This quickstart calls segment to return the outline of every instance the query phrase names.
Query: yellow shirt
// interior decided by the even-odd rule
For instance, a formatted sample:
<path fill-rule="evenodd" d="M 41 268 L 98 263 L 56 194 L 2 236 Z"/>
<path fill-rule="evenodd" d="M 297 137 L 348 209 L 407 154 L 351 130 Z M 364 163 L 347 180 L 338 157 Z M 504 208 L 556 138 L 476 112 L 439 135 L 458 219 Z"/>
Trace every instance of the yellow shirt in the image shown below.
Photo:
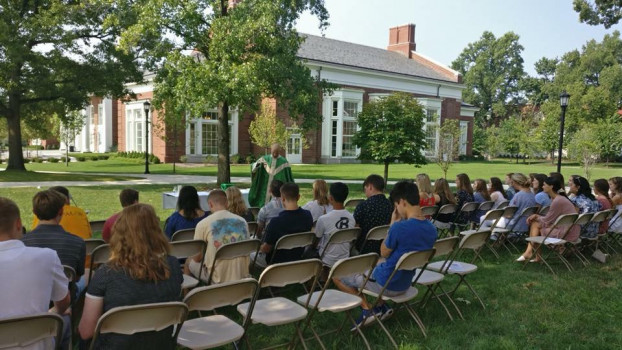
<path fill-rule="evenodd" d="M 84 239 L 89 239 L 92 237 L 92 233 L 88 218 L 85 212 L 80 208 L 74 206 L 68 205 L 63 206 L 63 215 L 60 222 L 60 226 L 66 231 Z M 32 228 L 33 229 L 37 226 L 39 222 L 38 218 L 35 215 L 34 218 Z"/>

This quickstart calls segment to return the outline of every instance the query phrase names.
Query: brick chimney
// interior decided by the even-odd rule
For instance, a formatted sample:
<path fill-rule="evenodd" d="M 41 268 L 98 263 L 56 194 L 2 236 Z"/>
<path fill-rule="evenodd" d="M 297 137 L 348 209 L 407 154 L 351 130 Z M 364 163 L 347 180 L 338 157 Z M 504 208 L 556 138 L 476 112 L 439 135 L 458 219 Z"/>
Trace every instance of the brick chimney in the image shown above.
<path fill-rule="evenodd" d="M 389 43 L 387 50 L 397 52 L 404 55 L 409 58 L 412 58 L 412 51 L 416 51 L 415 34 L 415 24 L 407 24 L 401 26 L 390 28 Z"/>

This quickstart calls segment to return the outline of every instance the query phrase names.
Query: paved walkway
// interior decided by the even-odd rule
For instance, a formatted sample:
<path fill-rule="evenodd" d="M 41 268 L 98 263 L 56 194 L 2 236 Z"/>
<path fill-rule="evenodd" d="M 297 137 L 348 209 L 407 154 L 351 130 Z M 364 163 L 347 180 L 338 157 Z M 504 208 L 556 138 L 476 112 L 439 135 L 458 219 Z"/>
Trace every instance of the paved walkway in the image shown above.
<path fill-rule="evenodd" d="M 0 188 L 22 187 L 26 187 L 77 186 L 104 186 L 108 185 L 125 186 L 155 184 L 167 185 L 212 183 L 216 182 L 216 176 L 179 175 L 143 174 L 117 174 L 103 173 L 99 174 L 91 173 L 79 173 L 89 175 L 115 175 L 141 178 L 134 180 L 110 181 L 57 181 L 35 182 L 0 182 Z M 251 183 L 250 177 L 232 177 L 231 180 L 234 183 Z M 356 184 L 362 184 L 362 180 L 339 180 L 345 183 Z M 312 183 L 315 179 L 296 179 L 296 183 Z M 389 181 L 389 184 L 393 184 L 395 181 Z M 331 182 L 337 180 L 328 180 Z"/>

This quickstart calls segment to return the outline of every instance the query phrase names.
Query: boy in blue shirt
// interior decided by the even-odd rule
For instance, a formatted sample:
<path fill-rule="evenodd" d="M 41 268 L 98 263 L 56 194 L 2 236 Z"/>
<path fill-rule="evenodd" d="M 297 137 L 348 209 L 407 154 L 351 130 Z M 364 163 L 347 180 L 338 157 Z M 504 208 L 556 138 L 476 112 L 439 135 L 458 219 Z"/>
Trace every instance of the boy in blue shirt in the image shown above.
<path fill-rule="evenodd" d="M 390 194 L 390 199 L 395 208 L 392 215 L 391 224 L 388 234 L 380 249 L 381 255 L 385 260 L 377 265 L 374 269 L 367 284 L 363 285 L 365 281 L 365 275 L 354 275 L 339 279 L 334 279 L 334 283 L 342 291 L 356 295 L 360 295 L 363 288 L 379 293 L 387 282 L 397 263 L 403 254 L 410 252 L 427 250 L 432 249 L 437 237 L 437 231 L 435 227 L 422 213 L 419 204 L 419 191 L 417 185 L 410 181 L 400 181 L 394 187 Z M 379 317 L 383 320 L 392 315 L 392 311 L 381 299 L 375 309 L 370 311 L 370 304 L 362 296 L 362 313 L 356 322 L 358 327 L 375 322 L 375 317 Z M 405 293 L 411 285 L 415 271 L 398 271 L 389 282 L 384 294 L 388 296 L 396 296 Z"/>

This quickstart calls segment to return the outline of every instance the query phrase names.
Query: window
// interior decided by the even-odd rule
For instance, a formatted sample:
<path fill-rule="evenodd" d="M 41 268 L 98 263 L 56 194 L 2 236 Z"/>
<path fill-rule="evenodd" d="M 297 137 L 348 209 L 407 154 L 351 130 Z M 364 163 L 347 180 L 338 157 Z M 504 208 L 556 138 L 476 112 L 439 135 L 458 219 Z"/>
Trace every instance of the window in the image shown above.
<path fill-rule="evenodd" d="M 186 136 L 187 144 L 186 153 L 194 155 L 218 155 L 218 112 L 215 110 L 210 110 L 203 113 L 198 118 L 190 119 Z M 237 112 L 232 110 L 229 114 L 229 136 L 231 148 L 231 154 L 235 154 L 237 149 Z"/>
<path fill-rule="evenodd" d="M 353 137 L 358 129 L 358 124 L 357 119 L 362 105 L 363 95 L 363 90 L 346 89 L 337 91 L 330 96 L 326 96 L 324 102 L 324 115 L 322 139 L 322 156 L 333 158 L 354 158 L 358 155 L 359 151 L 353 142 Z"/>
<path fill-rule="evenodd" d="M 103 125 L 104 115 L 104 111 L 103 104 L 99 104 L 98 107 L 98 125 Z"/>
<path fill-rule="evenodd" d="M 135 145 L 134 150 L 139 151 L 144 151 L 143 140 L 143 134 L 144 136 L 143 129 L 143 123 L 138 123 L 136 124 L 135 133 L 136 131 L 135 138 Z"/>
<path fill-rule="evenodd" d="M 440 119 L 438 116 L 438 109 L 426 109 L 426 119 L 424 127 L 426 138 L 427 147 L 425 153 L 426 157 L 433 157 L 437 156 L 437 151 L 438 129 Z"/>
<path fill-rule="evenodd" d="M 357 118 L 358 112 L 358 102 L 346 101 L 344 103 L 344 111 L 343 116 L 344 118 L 348 117 L 353 118 Z"/>
<path fill-rule="evenodd" d="M 195 123 L 190 123 L 189 126 L 189 154 L 196 154 L 196 127 Z"/>
<path fill-rule="evenodd" d="M 467 147 L 468 129 L 468 122 L 466 121 L 460 121 L 460 140 L 459 138 L 460 144 L 460 155 L 466 155 L 467 151 Z"/>
<path fill-rule="evenodd" d="M 212 123 L 208 124 L 204 123 L 202 126 L 202 142 L 201 153 L 206 155 L 211 154 L 218 154 L 218 142 L 217 138 L 218 134 L 217 129 L 217 124 Z"/>
<path fill-rule="evenodd" d="M 337 154 L 337 147 L 338 127 L 338 123 L 337 119 L 332 121 L 331 134 L 331 156 L 336 158 Z"/>
<path fill-rule="evenodd" d="M 144 141 L 145 131 L 145 127 L 149 127 L 149 125 L 145 126 L 145 116 L 142 102 L 126 105 L 126 135 L 126 151 L 131 151 L 144 152 L 147 146 L 151 152 L 149 145 Z M 104 119 L 100 117 L 99 120 Z"/>
<path fill-rule="evenodd" d="M 342 155 L 344 157 L 356 157 L 356 148 L 352 140 L 353 136 L 357 129 L 357 121 L 344 121 L 343 124 Z"/>
<path fill-rule="evenodd" d="M 333 117 L 337 117 L 338 115 L 338 101 L 334 100 L 332 102 L 332 115 Z"/>

